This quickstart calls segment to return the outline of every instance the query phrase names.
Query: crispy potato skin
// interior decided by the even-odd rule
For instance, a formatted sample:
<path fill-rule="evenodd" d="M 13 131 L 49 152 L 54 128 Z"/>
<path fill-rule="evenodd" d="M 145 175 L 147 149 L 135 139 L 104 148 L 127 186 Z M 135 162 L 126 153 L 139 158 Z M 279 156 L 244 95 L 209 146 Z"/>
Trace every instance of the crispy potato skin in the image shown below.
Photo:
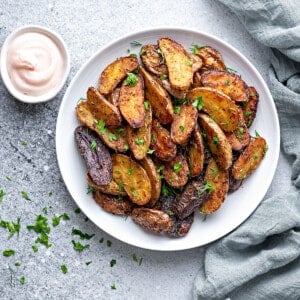
<path fill-rule="evenodd" d="M 211 159 L 207 167 L 205 177 L 205 181 L 211 184 L 212 188 L 213 188 L 204 202 L 200 208 L 200 212 L 206 214 L 210 214 L 214 212 L 220 208 L 224 201 L 229 188 L 229 174 L 228 170 L 223 170 L 219 168 L 214 159 Z"/>
<path fill-rule="evenodd" d="M 203 65 L 202 60 L 200 57 L 200 56 L 193 54 L 189 54 L 190 60 L 191 60 L 193 64 L 192 65 L 192 70 L 193 74 L 201 69 L 202 65 Z"/>
<path fill-rule="evenodd" d="M 95 201 L 101 208 L 107 212 L 117 215 L 130 215 L 134 207 L 133 203 L 128 200 L 128 199 L 124 198 L 119 199 L 118 197 L 111 195 L 105 194 L 98 190 L 92 194 Z"/>
<path fill-rule="evenodd" d="M 144 229 L 157 234 L 165 233 L 171 230 L 174 222 L 169 216 L 169 215 L 159 210 L 147 208 L 135 208 L 132 212 L 131 216 L 134 222 L 139 225 Z"/>
<path fill-rule="evenodd" d="M 212 120 L 208 115 L 203 114 L 199 114 L 199 118 L 200 126 L 204 129 L 205 135 L 206 140 L 209 148 L 214 158 L 221 169 L 226 170 L 232 165 L 232 149 L 224 133 L 217 123 Z"/>
<path fill-rule="evenodd" d="M 171 138 L 173 142 L 179 145 L 181 145 L 185 144 L 188 140 L 192 132 L 195 127 L 197 122 L 198 112 L 196 108 L 191 105 L 186 104 L 188 105 L 183 105 L 180 107 L 180 111 L 179 113 L 174 115 L 174 119 L 171 126 Z"/>
<path fill-rule="evenodd" d="M 200 175 L 203 169 L 205 156 L 204 149 L 204 145 L 203 140 L 198 123 L 196 123 L 196 125 L 192 134 L 192 138 L 190 141 L 188 148 L 188 160 L 190 172 L 190 176 L 192 177 L 196 177 Z"/>
<path fill-rule="evenodd" d="M 101 131 L 97 128 L 97 121 L 94 117 L 90 111 L 86 101 L 82 101 L 77 105 L 76 110 L 78 120 L 84 125 L 90 129 L 96 132 L 102 141 L 110 148 L 119 152 L 127 152 L 128 146 L 125 129 L 123 130 L 123 134 L 119 132 L 122 127 L 116 128 L 106 128 Z"/>
<path fill-rule="evenodd" d="M 113 172 L 113 179 L 119 184 L 123 185 L 125 190 L 129 197 L 132 202 L 138 205 L 143 205 L 147 204 L 150 200 L 151 196 L 151 185 L 150 180 L 145 170 L 135 161 L 129 157 L 123 154 L 112 154 Z"/>
<path fill-rule="evenodd" d="M 178 99 L 182 99 L 186 97 L 186 95 L 187 91 L 183 91 L 177 90 L 173 88 L 172 87 L 168 79 L 161 80 L 163 79 L 160 78 L 156 78 L 157 82 L 164 87 L 164 89 L 168 91 L 168 93 L 172 95 L 173 96 Z"/>
<path fill-rule="evenodd" d="M 168 75 L 171 85 L 174 89 L 181 90 L 185 91 L 189 89 L 190 85 L 192 84 L 193 76 L 192 63 L 190 59 L 183 46 L 172 40 L 168 38 L 162 38 L 158 40 L 158 45 L 164 56 L 168 70 Z"/>
<path fill-rule="evenodd" d="M 202 65 L 201 72 L 203 72 L 207 70 L 226 70 L 226 67 L 223 61 L 222 55 L 215 49 L 209 46 L 205 46 L 198 49 L 197 54 L 202 60 Z"/>
<path fill-rule="evenodd" d="M 193 77 L 193 81 L 192 88 L 201 87 L 202 87 L 201 78 L 201 74 L 199 72 L 195 72 Z"/>
<path fill-rule="evenodd" d="M 255 88 L 254 87 L 250 87 L 248 88 L 249 94 L 249 99 L 242 107 L 244 115 L 245 122 L 248 128 L 251 126 L 256 116 L 257 109 L 259 100 L 259 95 Z"/>
<path fill-rule="evenodd" d="M 235 179 L 240 180 L 241 180 L 249 176 L 253 173 L 253 171 L 257 169 L 264 157 L 267 150 L 267 144 L 265 139 L 261 137 L 257 137 L 257 138 L 252 139 L 249 144 L 238 158 L 233 165 L 232 170 L 232 174 Z"/>
<path fill-rule="evenodd" d="M 231 133 L 227 133 L 226 135 L 228 140 L 231 145 L 233 150 L 238 151 L 239 151 L 248 145 L 250 141 L 250 134 L 245 122 L 243 113 L 242 109 L 239 109 L 239 123 L 237 128 Z"/>
<path fill-rule="evenodd" d="M 165 167 L 162 172 L 163 175 L 166 182 L 171 186 L 176 188 L 184 186 L 187 183 L 188 179 L 189 169 L 188 164 L 185 158 L 182 154 L 179 154 L 170 161 L 166 163 L 165 162 Z M 176 165 L 179 170 L 177 172 L 176 169 Z"/>
<path fill-rule="evenodd" d="M 144 159 L 146 155 L 150 145 L 151 139 L 152 117 L 152 110 L 150 106 L 146 112 L 144 126 L 143 126 L 139 128 L 135 129 L 127 125 L 126 129 L 127 131 L 127 137 L 129 146 L 135 158 L 135 159 L 139 160 Z"/>
<path fill-rule="evenodd" d="M 123 57 L 119 58 L 110 64 L 104 69 L 99 78 L 98 82 L 99 86 L 99 90 L 101 94 L 106 95 L 110 94 L 125 77 L 126 77 L 127 73 L 131 72 L 136 69 L 139 65 L 137 58 L 130 56 L 126 56 L 128 57 Z"/>
<path fill-rule="evenodd" d="M 92 187 L 95 191 L 99 190 L 100 191 L 103 193 L 111 195 L 119 196 L 123 196 L 127 195 L 122 186 L 120 186 L 112 179 L 108 184 L 104 185 L 98 185 L 94 182 L 93 181 L 89 174 L 87 172 L 87 177 L 86 175 L 88 185 Z"/>
<path fill-rule="evenodd" d="M 148 203 L 148 207 L 153 207 L 159 199 L 161 190 L 161 181 L 158 173 L 154 164 L 152 160 L 149 156 L 147 156 L 141 160 L 140 163 L 143 168 L 146 172 L 150 180 L 151 184 L 151 196 L 150 200 Z"/>
<path fill-rule="evenodd" d="M 140 53 L 141 53 L 140 56 L 143 64 L 148 71 L 156 75 L 164 75 L 168 73 L 168 71 L 167 67 L 164 63 L 164 59 L 163 59 L 162 55 L 157 52 L 158 48 L 157 45 L 153 45 L 149 44 L 151 45 L 146 45 L 142 46 Z"/>
<path fill-rule="evenodd" d="M 162 126 L 156 119 L 153 119 L 152 124 L 151 145 L 151 149 L 154 150 L 154 155 L 158 158 L 164 161 L 166 161 L 170 160 L 176 156 L 177 149 L 176 145 L 171 139 L 171 137 L 169 131 L 163 127 Z"/>
<path fill-rule="evenodd" d="M 187 99 L 192 103 L 198 98 L 202 99 L 203 105 L 203 111 L 210 115 L 213 120 L 226 132 L 231 132 L 237 128 L 239 120 L 239 107 L 226 95 L 216 90 L 209 87 L 199 87 L 191 90 L 187 95 Z"/>
<path fill-rule="evenodd" d="M 217 71 L 213 70 L 211 71 L 207 71 L 201 74 L 201 82 L 203 86 L 210 87 L 215 89 L 229 96 L 233 100 L 237 102 L 244 102 L 248 100 L 249 96 L 248 87 L 246 83 L 236 74 L 224 71 Z"/>
<path fill-rule="evenodd" d="M 118 86 L 117 88 L 116 88 L 109 94 L 108 99 L 108 100 L 113 106 L 118 107 L 119 105 L 120 89 Z"/>
<path fill-rule="evenodd" d="M 100 120 L 100 119 L 104 121 L 106 125 L 111 126 L 120 126 L 121 124 L 121 116 L 119 111 L 117 107 L 114 106 L 110 103 L 100 94 L 98 90 L 93 87 L 89 87 L 87 91 L 87 104 L 95 119 Z"/>
<path fill-rule="evenodd" d="M 171 99 L 167 92 L 155 79 L 152 75 L 151 75 L 141 66 L 139 70 L 144 79 L 145 87 L 146 88 L 145 93 L 145 97 L 150 103 L 153 110 L 153 115 L 158 119 L 161 124 L 170 124 L 173 120 L 174 113 Z"/>
<path fill-rule="evenodd" d="M 143 126 L 145 117 L 144 96 L 144 84 L 142 76 L 138 75 L 138 81 L 135 87 L 127 86 L 124 81 L 120 89 L 119 104 L 119 108 L 122 115 L 132 128 L 139 128 Z"/>

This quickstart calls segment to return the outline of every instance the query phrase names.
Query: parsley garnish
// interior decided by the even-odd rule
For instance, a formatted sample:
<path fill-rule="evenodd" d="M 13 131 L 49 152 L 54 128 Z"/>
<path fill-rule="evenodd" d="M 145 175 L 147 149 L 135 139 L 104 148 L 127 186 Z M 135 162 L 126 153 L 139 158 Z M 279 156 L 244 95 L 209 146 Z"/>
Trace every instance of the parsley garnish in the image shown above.
<path fill-rule="evenodd" d="M 28 142 L 27 141 L 23 141 L 22 140 L 21 145 L 26 146 L 28 145 Z"/>
<path fill-rule="evenodd" d="M 116 290 L 116 288 L 115 284 L 112 284 L 111 287 L 112 290 Z"/>
<path fill-rule="evenodd" d="M 76 235 L 80 237 L 81 240 L 87 239 L 85 240 L 89 240 L 96 234 L 92 234 L 90 235 L 86 233 L 84 233 L 80 230 L 73 227 L 72 230 L 72 235 Z"/>
<path fill-rule="evenodd" d="M 133 252 L 132 257 L 133 261 L 137 262 L 139 266 L 142 264 L 143 258 L 138 258 L 136 254 L 134 253 Z"/>
<path fill-rule="evenodd" d="M 129 145 L 127 144 L 124 145 L 124 149 L 126 152 L 129 148 Z"/>
<path fill-rule="evenodd" d="M 35 253 L 36 251 L 37 253 L 38 249 L 37 245 L 32 245 L 32 248 Z"/>
<path fill-rule="evenodd" d="M 118 140 L 118 138 L 116 134 L 110 133 L 109 133 L 108 137 L 109 141 L 114 141 Z"/>
<path fill-rule="evenodd" d="M 246 113 L 245 111 L 245 116 L 248 117 L 253 114 L 252 113 L 251 111 L 247 111 Z"/>
<path fill-rule="evenodd" d="M 185 126 L 181 125 L 179 127 L 182 133 L 184 132 L 185 128 Z"/>
<path fill-rule="evenodd" d="M 198 97 L 197 97 L 192 104 L 192 106 L 198 109 L 199 111 L 203 109 L 204 105 L 202 96 Z"/>
<path fill-rule="evenodd" d="M 51 197 L 53 194 L 53 192 L 48 192 L 48 196 Z"/>
<path fill-rule="evenodd" d="M 216 137 L 213 137 L 212 142 L 214 145 L 218 145 L 219 141 L 218 137 L 214 136 Z"/>
<path fill-rule="evenodd" d="M 52 225 L 55 227 L 59 225 L 61 219 L 66 220 L 70 220 L 70 217 L 65 213 L 59 216 L 57 216 L 55 215 L 52 220 Z"/>
<path fill-rule="evenodd" d="M 23 275 L 20 279 L 20 283 L 23 285 L 25 282 L 25 277 Z"/>
<path fill-rule="evenodd" d="M 107 247 L 111 247 L 112 243 L 110 240 L 107 240 Z"/>
<path fill-rule="evenodd" d="M 9 240 L 16 232 L 19 237 L 19 233 L 21 226 L 20 221 L 20 217 L 18 217 L 17 222 L 18 223 L 15 223 L 11 221 L 7 221 L 1 220 L 0 222 L 0 226 L 4 228 L 7 228 L 10 233 L 10 235 L 8 237 Z"/>
<path fill-rule="evenodd" d="M 86 249 L 89 248 L 89 245 L 83 245 L 79 242 L 77 242 L 73 240 L 72 239 L 73 249 L 76 251 L 81 252 Z"/>
<path fill-rule="evenodd" d="M 17 261 L 16 263 L 15 261 L 15 266 L 19 267 L 20 265 L 21 267 L 21 262 Z"/>
<path fill-rule="evenodd" d="M 144 49 L 143 48 L 140 52 L 140 56 L 141 56 L 145 54 L 146 54 L 147 51 Z"/>
<path fill-rule="evenodd" d="M 175 114 L 179 114 L 180 110 L 180 106 L 174 106 L 174 112 Z"/>
<path fill-rule="evenodd" d="M 139 42 L 137 41 L 134 41 L 130 42 L 130 45 L 133 46 L 141 46 L 143 45 Z"/>
<path fill-rule="evenodd" d="M 22 198 L 23 198 L 28 201 L 32 201 L 31 200 L 28 195 L 25 191 L 21 191 Z"/>
<path fill-rule="evenodd" d="M 77 214 L 81 213 L 81 210 L 78 208 L 77 208 L 73 211 Z"/>
<path fill-rule="evenodd" d="M 255 135 L 256 137 L 260 137 L 260 135 L 255 129 Z"/>
<path fill-rule="evenodd" d="M 62 266 L 61 264 L 61 268 L 60 266 L 62 272 L 64 273 L 62 274 L 66 274 L 68 271 L 67 267 L 64 263 Z"/>
<path fill-rule="evenodd" d="M 165 74 L 161 74 L 163 75 L 160 75 L 160 79 L 163 80 L 165 80 L 169 77 Z"/>
<path fill-rule="evenodd" d="M 143 145 L 144 144 L 144 140 L 140 138 L 136 138 L 135 140 L 135 144 L 139 145 Z"/>
<path fill-rule="evenodd" d="M 192 44 L 191 46 L 192 46 L 190 49 L 192 53 L 192 54 L 196 55 L 194 54 L 198 54 L 199 51 L 198 50 L 202 48 L 204 48 L 196 44 Z"/>
<path fill-rule="evenodd" d="M 8 249 L 3 251 L 3 256 L 8 257 L 13 256 L 15 253 L 16 252 L 12 249 Z"/>
<path fill-rule="evenodd" d="M 130 175 L 131 175 L 135 172 L 134 171 L 133 169 L 128 169 L 128 172 L 126 172 Z"/>
<path fill-rule="evenodd" d="M 258 153 L 254 153 L 253 157 L 255 158 L 253 159 L 258 159 L 259 158 L 259 154 Z"/>
<path fill-rule="evenodd" d="M 237 73 L 237 71 L 235 69 L 228 67 L 227 66 L 226 70 L 231 73 Z"/>
<path fill-rule="evenodd" d="M 200 197 L 201 197 L 202 193 L 206 191 L 208 191 L 209 194 L 213 192 L 215 189 L 209 181 L 207 181 L 204 186 L 203 188 L 199 189 L 197 189 L 197 196 Z M 201 209 L 200 211 L 202 212 Z"/>
<path fill-rule="evenodd" d="M 87 194 L 93 193 L 95 190 L 95 188 L 93 186 L 89 185 L 87 187 Z"/>
<path fill-rule="evenodd" d="M 185 63 L 186 65 L 190 66 L 194 63 L 190 60 L 186 60 Z"/>
<path fill-rule="evenodd" d="M 90 149 L 93 151 L 95 151 L 97 147 L 97 144 L 96 140 L 93 140 L 90 146 Z"/>
<path fill-rule="evenodd" d="M 98 129 L 101 134 L 105 134 L 107 130 L 106 127 L 105 123 L 104 121 L 100 119 L 101 120 L 96 121 L 98 120 L 95 120 L 97 131 Z"/>
<path fill-rule="evenodd" d="M 153 154 L 155 150 L 149 149 L 147 150 L 147 154 L 151 155 L 152 154 Z"/>
<path fill-rule="evenodd" d="M 10 176 L 6 176 L 6 178 L 8 181 L 12 181 L 12 178 Z"/>
<path fill-rule="evenodd" d="M 145 101 L 144 104 L 145 109 L 148 110 L 149 110 L 149 106 L 150 107 L 149 101 Z"/>
<path fill-rule="evenodd" d="M 104 242 L 104 238 L 102 237 L 99 241 L 99 243 L 103 243 Z"/>
<path fill-rule="evenodd" d="M 230 86 L 230 81 L 228 79 L 225 81 L 225 85 Z"/>
<path fill-rule="evenodd" d="M 93 261 L 89 261 L 84 263 L 87 265 L 88 267 L 92 262 Z"/>
<path fill-rule="evenodd" d="M 110 266 L 112 267 L 116 264 L 116 260 L 114 259 L 113 258 L 110 262 Z"/>
<path fill-rule="evenodd" d="M 173 167 L 173 169 L 177 175 L 179 173 L 182 167 L 182 163 L 179 161 L 175 163 Z"/>
<path fill-rule="evenodd" d="M 160 165 L 157 169 L 157 173 L 160 173 L 163 169 L 164 171 L 165 166 L 164 165 Z"/>
<path fill-rule="evenodd" d="M 135 87 L 137 85 L 138 79 L 137 75 L 133 74 L 135 73 L 130 73 L 130 71 L 127 75 L 127 77 L 124 82 L 125 86 Z"/>

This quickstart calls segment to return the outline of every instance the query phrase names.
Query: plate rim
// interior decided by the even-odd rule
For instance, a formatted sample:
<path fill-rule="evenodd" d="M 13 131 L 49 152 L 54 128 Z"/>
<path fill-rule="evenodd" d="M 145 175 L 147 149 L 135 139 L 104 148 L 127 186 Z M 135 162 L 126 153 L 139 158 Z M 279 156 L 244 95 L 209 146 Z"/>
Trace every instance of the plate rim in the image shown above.
<path fill-rule="evenodd" d="M 257 204 L 246 216 L 243 221 L 233 227 L 232 229 L 228 230 L 220 236 L 209 241 L 198 245 L 191 245 L 172 248 L 165 247 L 161 249 L 154 247 L 144 246 L 134 242 L 129 242 L 121 236 L 117 237 L 101 227 L 89 217 L 90 221 L 94 223 L 97 227 L 105 232 L 109 235 L 129 245 L 148 250 L 165 252 L 168 251 L 180 251 L 206 246 L 224 237 L 239 227 L 252 215 L 263 200 L 273 180 L 278 164 L 280 149 L 280 126 L 277 109 L 273 98 L 268 86 L 262 76 L 251 62 L 240 51 L 221 39 L 212 34 L 189 27 L 183 27 L 165 26 L 163 27 L 151 27 L 129 33 L 113 40 L 103 46 L 89 57 L 86 62 L 82 64 L 71 81 L 66 91 L 60 104 L 56 124 L 55 138 L 56 156 L 61 176 L 70 196 L 76 204 L 86 216 L 88 216 L 85 212 L 85 208 L 75 200 L 75 198 L 66 183 L 62 171 L 62 162 L 59 156 L 58 134 L 59 126 L 63 117 L 62 113 L 66 100 L 71 92 L 75 83 L 90 62 L 97 56 L 106 49 L 114 46 L 133 36 L 150 33 L 162 35 L 161 32 L 166 31 L 171 31 L 185 33 L 191 33 L 196 35 L 200 35 L 206 38 L 213 40 L 218 43 L 225 45 L 232 52 L 236 54 L 247 63 L 247 67 L 249 66 L 262 85 L 269 98 L 273 100 L 270 103 L 272 109 L 275 122 L 274 132 L 276 132 L 276 140 L 274 144 L 274 151 L 273 162 L 275 159 L 275 163 L 272 166 L 272 175 L 267 183 L 264 194 Z"/>

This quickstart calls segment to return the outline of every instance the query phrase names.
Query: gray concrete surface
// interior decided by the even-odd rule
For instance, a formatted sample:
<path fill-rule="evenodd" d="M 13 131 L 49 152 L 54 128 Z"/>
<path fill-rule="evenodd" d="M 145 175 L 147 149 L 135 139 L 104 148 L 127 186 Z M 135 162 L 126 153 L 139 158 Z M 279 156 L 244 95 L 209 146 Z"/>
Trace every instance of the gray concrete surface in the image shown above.
<path fill-rule="evenodd" d="M 22 104 L 14 99 L 0 82 L 0 186 L 6 193 L 0 206 L 0 215 L 3 220 L 15 221 L 21 216 L 21 228 L 19 238 L 15 236 L 8 240 L 8 231 L 0 227 L 0 299 L 191 299 L 193 281 L 197 272 L 201 267 L 205 248 L 198 248 L 186 251 L 161 253 L 139 249 L 123 243 L 106 234 L 94 225 L 82 214 L 75 214 L 76 205 L 66 190 L 57 165 L 55 149 L 55 126 L 60 103 L 67 86 L 81 65 L 96 51 L 108 42 L 123 35 L 144 28 L 163 26 L 183 26 L 205 31 L 222 38 L 244 53 L 267 80 L 268 50 L 258 44 L 248 35 L 234 15 L 215 1 L 201 0 L 175 1 L 168 0 L 148 1 L 118 0 L 87 1 L 83 0 L 47 1 L 22 0 L 18 1 L 5 0 L 0 2 L 0 46 L 11 31 L 22 25 L 35 24 L 47 26 L 59 32 L 63 37 L 68 45 L 71 57 L 71 72 L 64 90 L 52 101 L 45 104 L 31 105 Z M 31 247 L 37 237 L 36 233 L 28 232 L 26 225 L 33 224 L 36 215 L 42 213 L 42 208 L 51 206 L 47 215 L 50 221 L 54 214 L 68 213 L 71 221 L 61 221 L 60 225 L 51 229 L 50 238 L 53 245 L 48 249 L 39 245 L 39 251 L 35 253 Z M 85 232 L 96 235 L 88 242 L 90 248 L 80 253 L 73 251 L 71 231 L 73 226 Z M 278 169 L 269 194 L 275 193 L 273 188 L 283 183 L 283 190 L 288 188 L 289 171 L 285 159 L 281 155 Z M 10 248 L 16 251 L 14 256 L 5 258 L 2 254 L 3 250 Z M 132 258 L 133 253 L 144 259 L 140 267 Z M 27 201 L 21 197 L 21 191 L 26 191 L 32 201 Z M 69 273 L 63 274 L 59 268 L 63 264 L 67 265 Z M 111 259 L 116 259 L 116 266 L 110 267 Z M 25 285 L 20 283 L 21 276 L 25 276 Z M 112 242 L 111 248 L 106 245 L 107 239 Z M 15 267 L 15 261 L 21 261 L 21 266 Z M 98 243 L 103 236 L 105 243 Z M 28 145 L 22 145 L 22 141 L 27 141 Z M 115 290 L 111 289 L 112 283 L 116 286 Z M 85 265 L 89 261 L 93 261 L 89 266 Z"/>

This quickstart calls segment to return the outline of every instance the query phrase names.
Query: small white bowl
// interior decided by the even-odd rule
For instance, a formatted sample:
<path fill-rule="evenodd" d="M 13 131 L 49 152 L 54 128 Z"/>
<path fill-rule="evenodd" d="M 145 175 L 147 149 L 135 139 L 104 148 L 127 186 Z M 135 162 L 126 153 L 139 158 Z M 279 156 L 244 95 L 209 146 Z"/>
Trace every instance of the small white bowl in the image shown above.
<path fill-rule="evenodd" d="M 67 47 L 61 36 L 55 32 L 47 28 L 39 26 L 33 25 L 21 27 L 12 32 L 6 39 L 2 47 L 1 52 L 0 70 L 2 79 L 6 87 L 12 96 L 23 102 L 28 103 L 39 103 L 48 101 L 52 99 L 57 95 L 64 85 L 67 79 L 70 69 L 70 59 Z M 19 36 L 26 33 L 40 33 L 45 35 L 49 37 L 57 46 L 62 53 L 63 61 L 63 67 L 64 71 L 60 81 L 55 88 L 50 91 L 38 96 L 34 96 L 26 95 L 17 90 L 12 83 L 8 73 L 7 66 L 7 55 L 8 47 L 12 42 L 15 39 Z"/>

